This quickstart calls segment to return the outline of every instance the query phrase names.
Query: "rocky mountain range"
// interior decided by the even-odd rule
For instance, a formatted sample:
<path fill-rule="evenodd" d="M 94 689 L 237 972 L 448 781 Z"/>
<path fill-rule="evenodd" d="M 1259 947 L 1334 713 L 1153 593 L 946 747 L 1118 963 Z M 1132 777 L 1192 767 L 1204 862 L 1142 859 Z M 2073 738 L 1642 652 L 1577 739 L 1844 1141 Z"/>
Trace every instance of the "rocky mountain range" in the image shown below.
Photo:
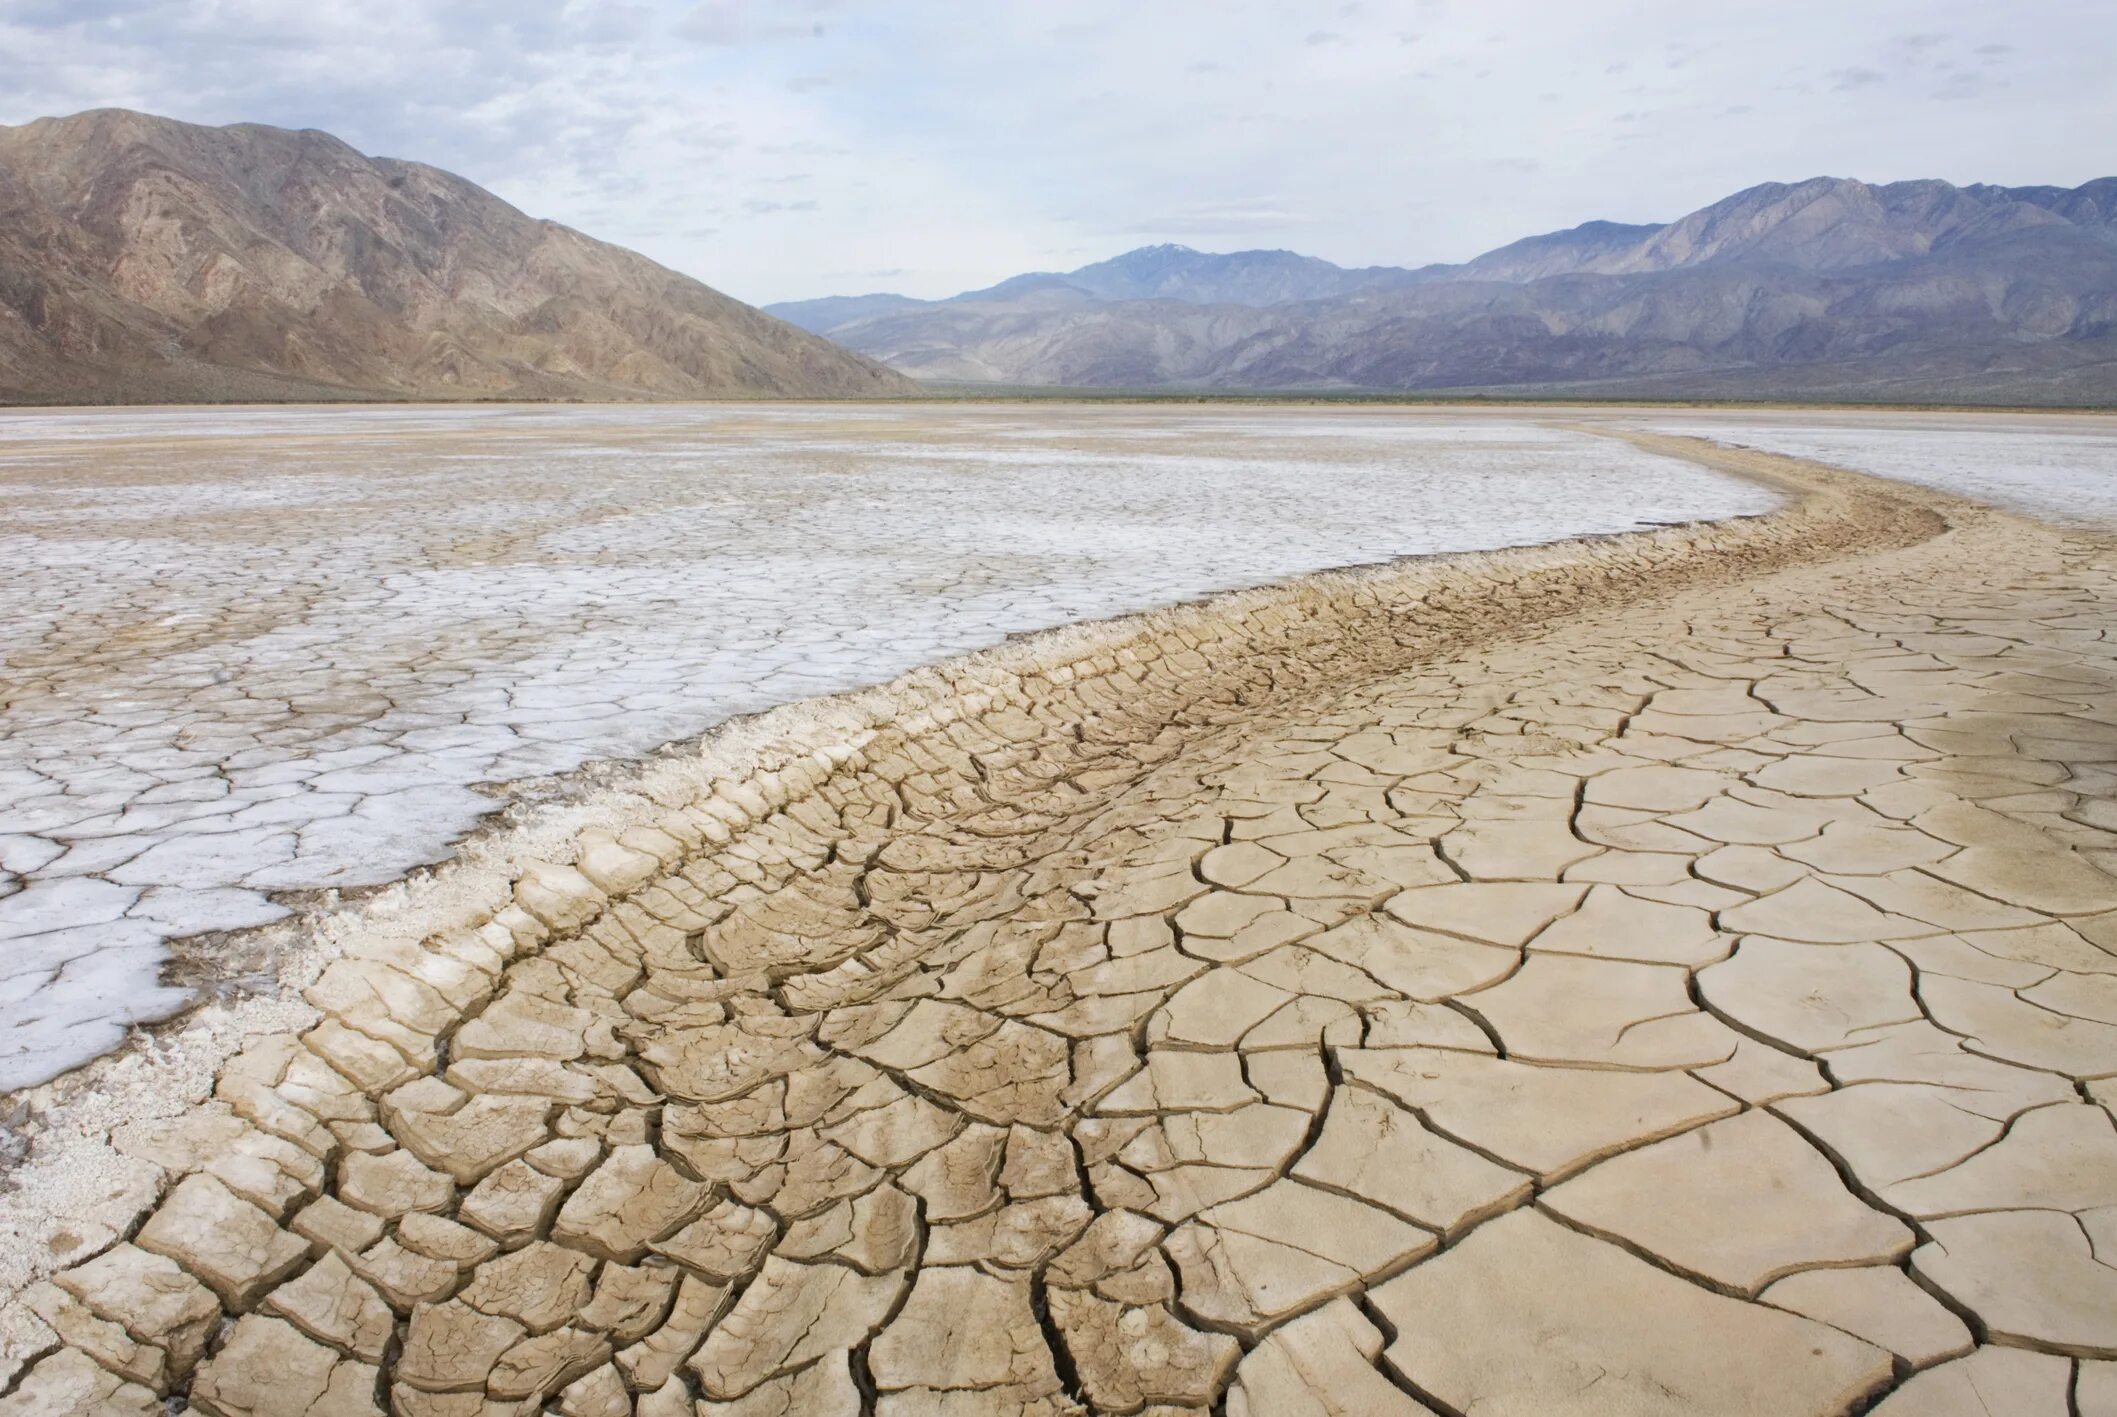
<path fill-rule="evenodd" d="M 1822 179 L 1753 187 L 1663 226 L 1596 222 L 1515 242 L 1460 265 L 1349 270 L 1282 250 L 1210 254 L 1178 246 L 1150 246 L 1070 273 L 1034 273 L 941 301 L 874 295 L 767 306 L 767 310 L 926 381 L 1009 385 L 1278 390 L 1497 390 L 1589 394 L 2001 400 L 2064 403 L 2117 401 L 2117 177 L 2068 188 Z"/>
<path fill-rule="evenodd" d="M 1163 300 L 1195 305 L 1265 306 L 1338 297 L 1363 289 L 1407 284 L 1423 278 L 1422 272 L 1393 267 L 1343 268 L 1326 261 L 1284 250 L 1259 250 L 1222 254 L 1200 252 L 1181 244 L 1146 246 L 1067 273 L 1033 272 L 938 302 L 893 294 L 829 297 L 766 306 L 779 317 L 821 334 L 846 329 L 871 319 L 951 305 L 1011 304 L 1029 309 L 1062 309 L 1092 303 L 1137 300 Z"/>
<path fill-rule="evenodd" d="M 0 402 L 375 398 L 654 398 L 903 394 L 915 387 L 904 377 L 626 250 L 525 214 L 464 179 L 416 162 L 366 157 L 329 134 L 244 124 L 212 129 L 115 109 L 0 128 Z"/>

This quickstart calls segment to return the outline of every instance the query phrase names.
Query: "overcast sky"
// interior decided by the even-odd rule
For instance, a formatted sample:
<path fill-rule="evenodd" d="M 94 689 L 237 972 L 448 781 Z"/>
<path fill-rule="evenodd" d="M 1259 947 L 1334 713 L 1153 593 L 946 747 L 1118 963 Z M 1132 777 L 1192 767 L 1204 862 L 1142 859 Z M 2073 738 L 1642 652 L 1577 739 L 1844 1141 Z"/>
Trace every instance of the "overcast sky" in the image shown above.
<path fill-rule="evenodd" d="M 253 121 L 327 129 L 368 153 L 419 159 L 459 172 L 526 209 L 635 248 L 752 302 L 883 289 L 940 296 L 1029 269 L 1063 269 L 1158 240 L 1220 250 L 1284 246 L 1351 265 L 1459 260 L 1514 238 L 1595 218 L 1663 221 L 1759 181 L 1830 175 L 2072 185 L 2117 170 L 2117 5 L 2108 0 L 1600 0 L 1387 0 L 1312 5 L 1238 0 L 780 0 L 640 0 L 0 0 L 0 122 L 119 105 L 206 123 Z"/>

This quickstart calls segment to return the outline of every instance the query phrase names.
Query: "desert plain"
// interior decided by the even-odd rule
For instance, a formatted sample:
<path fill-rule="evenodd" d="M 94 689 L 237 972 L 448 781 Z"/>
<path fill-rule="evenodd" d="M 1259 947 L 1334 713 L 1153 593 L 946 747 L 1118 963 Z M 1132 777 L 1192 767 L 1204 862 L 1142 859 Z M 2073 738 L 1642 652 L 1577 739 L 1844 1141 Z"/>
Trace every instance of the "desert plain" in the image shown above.
<path fill-rule="evenodd" d="M 0 1413 L 485 1417 L 751 1414 L 2104 1413 L 2117 1409 L 2117 666 L 2117 422 L 2092 416 L 996 406 L 969 409 L 28 414 L 0 429 L 15 594 L 7 663 L 7 928 L 14 1049 Z"/>

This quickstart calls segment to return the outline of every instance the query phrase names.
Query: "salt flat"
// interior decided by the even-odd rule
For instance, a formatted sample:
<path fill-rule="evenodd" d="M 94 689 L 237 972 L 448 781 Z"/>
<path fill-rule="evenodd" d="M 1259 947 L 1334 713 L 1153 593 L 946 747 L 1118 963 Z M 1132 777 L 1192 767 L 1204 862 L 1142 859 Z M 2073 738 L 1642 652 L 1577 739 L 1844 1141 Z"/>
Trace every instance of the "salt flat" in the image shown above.
<path fill-rule="evenodd" d="M 1746 411 L 1640 420 L 1662 431 L 1697 436 L 1886 476 L 1984 502 L 2056 524 L 2102 530 L 2117 529 L 2117 419 L 2096 415 L 1784 411 Z"/>
<path fill-rule="evenodd" d="M 486 788 L 640 754 L 777 703 L 864 685 L 1010 635 L 1343 565 L 1760 512 L 1774 500 L 1758 488 L 1545 421 L 1326 410 L 1199 411 L 1102 407 L 542 407 L 48 411 L 0 416 L 0 694 L 0 1089 L 32 1084 L 114 1046 L 131 1024 L 180 1009 L 189 994 L 159 981 L 170 938 L 258 925 L 286 914 L 289 893 L 374 885 L 436 860 L 502 798 Z"/>

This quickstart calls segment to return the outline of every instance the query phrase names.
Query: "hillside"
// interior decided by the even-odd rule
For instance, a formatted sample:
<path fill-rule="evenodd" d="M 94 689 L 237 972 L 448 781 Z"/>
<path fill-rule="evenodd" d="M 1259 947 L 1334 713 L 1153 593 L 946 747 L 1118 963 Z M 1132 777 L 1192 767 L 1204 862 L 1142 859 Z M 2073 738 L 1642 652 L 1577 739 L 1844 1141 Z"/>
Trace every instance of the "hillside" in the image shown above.
<path fill-rule="evenodd" d="M 117 109 L 0 128 L 0 402 L 320 398 L 660 398 L 901 394 L 913 387 L 900 376 L 631 252 L 523 213 L 466 180 L 420 163 L 367 157 L 327 133 L 245 125 L 211 129 Z"/>
<path fill-rule="evenodd" d="M 2068 189 L 1817 180 L 1754 187 L 1666 225 L 1597 222 L 1512 243 L 1461 265 L 1347 270 L 1280 251 L 1216 255 L 1155 246 L 1065 275 L 1028 276 L 940 302 L 877 296 L 770 308 L 921 379 L 1031 385 L 1248 389 L 1511 389 L 1595 393 L 2109 402 L 2117 399 L 2117 178 Z M 1155 278 L 1116 283 L 1107 273 L 1143 268 Z"/>

